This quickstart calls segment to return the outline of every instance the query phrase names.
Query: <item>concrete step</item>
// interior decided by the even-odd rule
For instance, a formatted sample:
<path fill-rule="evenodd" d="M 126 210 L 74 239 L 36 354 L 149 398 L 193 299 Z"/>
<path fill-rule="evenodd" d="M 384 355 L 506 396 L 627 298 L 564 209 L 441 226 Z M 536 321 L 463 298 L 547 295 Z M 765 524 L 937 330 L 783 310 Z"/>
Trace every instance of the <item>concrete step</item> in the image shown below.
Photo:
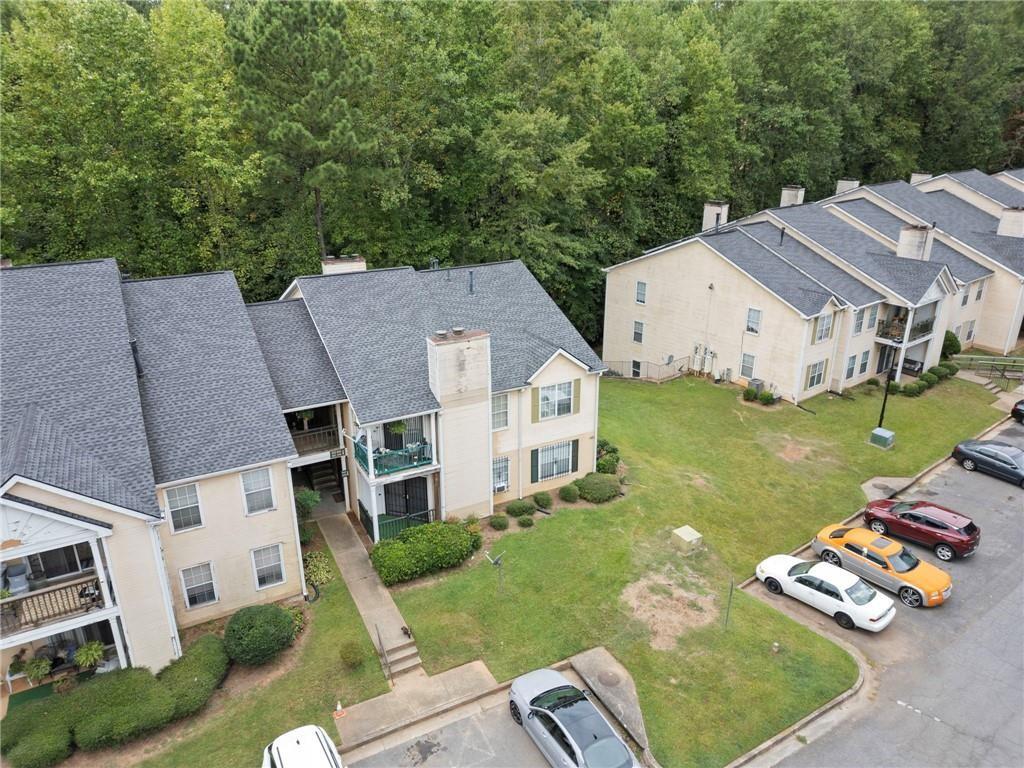
<path fill-rule="evenodd" d="M 414 646 L 394 653 L 389 652 L 387 656 L 389 663 L 393 666 L 397 665 L 413 657 L 419 658 L 418 649 Z"/>
<path fill-rule="evenodd" d="M 411 649 L 415 649 L 416 645 L 414 639 L 409 638 L 399 642 L 385 647 L 385 651 L 389 658 L 393 658 L 402 655 L 402 652 Z"/>
<path fill-rule="evenodd" d="M 413 672 L 421 668 L 422 664 L 421 660 L 418 654 L 414 655 L 400 662 L 391 665 L 391 676 L 394 678 Z"/>

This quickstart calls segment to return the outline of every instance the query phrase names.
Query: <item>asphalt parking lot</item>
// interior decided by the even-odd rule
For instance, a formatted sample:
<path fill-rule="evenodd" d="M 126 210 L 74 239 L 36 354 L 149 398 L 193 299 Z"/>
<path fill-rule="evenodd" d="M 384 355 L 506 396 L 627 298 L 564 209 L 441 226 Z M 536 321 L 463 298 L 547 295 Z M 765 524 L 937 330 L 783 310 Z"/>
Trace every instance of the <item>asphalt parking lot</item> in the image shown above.
<path fill-rule="evenodd" d="M 869 692 L 869 703 L 852 710 L 849 718 L 781 761 L 783 766 L 887 766 L 933 768 L 941 766 L 1018 767 L 1024 765 L 1024 511 L 1024 492 L 1007 482 L 951 465 L 900 497 L 929 500 L 970 516 L 981 528 L 983 538 L 975 556 L 942 565 L 927 548 L 907 544 L 920 557 L 951 572 L 954 591 L 948 603 L 933 609 L 908 609 L 897 602 L 897 616 L 889 627 L 877 635 L 861 631 L 843 632 L 828 617 L 786 596 L 774 597 L 757 584 L 755 592 L 804 623 L 840 636 L 861 650 L 877 672 L 877 686 Z M 996 438 L 1024 447 L 1024 428 L 1012 422 Z"/>

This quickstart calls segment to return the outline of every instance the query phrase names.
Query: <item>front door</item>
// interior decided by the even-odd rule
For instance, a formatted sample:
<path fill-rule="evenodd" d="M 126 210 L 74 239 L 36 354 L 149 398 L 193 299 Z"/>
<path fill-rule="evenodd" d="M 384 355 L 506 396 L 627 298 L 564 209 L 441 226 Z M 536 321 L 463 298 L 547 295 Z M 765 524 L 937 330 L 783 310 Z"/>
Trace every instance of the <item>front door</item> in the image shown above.
<path fill-rule="evenodd" d="M 882 373 L 887 371 L 892 367 L 894 355 L 896 351 L 894 347 L 882 344 L 880 353 L 878 357 L 878 366 L 875 373 Z"/>
<path fill-rule="evenodd" d="M 428 510 L 427 477 L 418 477 L 396 482 L 384 486 L 385 498 L 385 510 L 387 514 L 399 516 L 421 512 Z"/>

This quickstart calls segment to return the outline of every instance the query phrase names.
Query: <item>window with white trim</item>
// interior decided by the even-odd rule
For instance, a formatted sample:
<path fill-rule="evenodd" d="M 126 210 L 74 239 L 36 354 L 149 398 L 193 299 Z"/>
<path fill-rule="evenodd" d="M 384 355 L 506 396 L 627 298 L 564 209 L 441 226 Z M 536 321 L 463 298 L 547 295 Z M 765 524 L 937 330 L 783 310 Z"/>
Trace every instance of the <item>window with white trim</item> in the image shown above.
<path fill-rule="evenodd" d="M 205 604 L 216 602 L 218 599 L 212 565 L 208 562 L 180 570 L 185 597 L 186 607 L 193 608 Z"/>
<path fill-rule="evenodd" d="M 962 329 L 962 325 L 957 325 L 954 330 L 954 334 L 957 338 L 962 340 L 962 337 L 961 333 Z"/>
<path fill-rule="evenodd" d="M 647 283 L 642 281 L 636 281 L 635 299 L 636 303 L 642 305 L 646 305 L 646 299 Z"/>
<path fill-rule="evenodd" d="M 741 357 L 740 374 L 742 378 L 751 379 L 754 375 L 755 356 L 751 354 L 743 353 Z"/>
<path fill-rule="evenodd" d="M 832 326 L 832 314 L 820 316 L 816 320 L 814 344 L 820 343 L 830 338 Z"/>
<path fill-rule="evenodd" d="M 283 583 L 285 579 L 283 564 L 282 549 L 280 543 L 252 550 L 252 559 L 256 580 L 257 590 Z"/>
<path fill-rule="evenodd" d="M 641 378 L 641 361 L 633 360 L 631 367 L 631 374 L 633 378 Z"/>
<path fill-rule="evenodd" d="M 539 402 L 540 418 L 545 419 L 568 414 L 572 412 L 573 382 L 566 382 L 540 387 Z"/>
<path fill-rule="evenodd" d="M 491 403 L 491 427 L 492 431 L 507 428 L 509 424 L 508 415 L 508 393 L 500 393 L 492 396 Z"/>
<path fill-rule="evenodd" d="M 966 306 L 969 300 L 969 289 L 965 286 L 961 300 L 961 307 Z"/>
<path fill-rule="evenodd" d="M 762 315 L 762 311 L 754 308 L 748 308 L 746 323 L 746 332 L 751 334 L 758 335 L 760 330 Z"/>
<path fill-rule="evenodd" d="M 203 526 L 198 497 L 197 484 L 191 484 L 167 489 L 166 496 L 173 531 L 177 532 Z"/>
<path fill-rule="evenodd" d="M 865 309 L 859 309 L 855 314 L 855 318 L 853 335 L 858 335 L 862 332 L 865 318 Z"/>
<path fill-rule="evenodd" d="M 971 320 L 966 323 L 965 328 L 966 333 L 965 338 L 966 341 L 972 341 L 974 334 L 975 320 Z"/>
<path fill-rule="evenodd" d="M 825 361 L 821 360 L 807 367 L 807 380 L 805 389 L 812 389 L 820 385 L 823 381 L 825 366 Z"/>
<path fill-rule="evenodd" d="M 983 294 L 984 284 L 983 282 L 978 284 L 975 297 L 975 301 L 981 301 Z"/>
<path fill-rule="evenodd" d="M 644 327 L 644 323 L 641 321 L 634 321 L 633 328 L 633 341 L 637 343 L 643 343 Z"/>
<path fill-rule="evenodd" d="M 860 374 L 864 374 L 868 368 L 870 356 L 870 350 L 865 350 L 861 355 L 860 361 L 859 372 Z"/>
<path fill-rule="evenodd" d="M 572 442 L 565 442 L 538 449 L 538 480 L 542 481 L 570 473 L 572 460 Z"/>
<path fill-rule="evenodd" d="M 509 484 L 509 457 L 506 456 L 502 457 L 497 457 L 492 460 L 492 493 L 499 493 L 508 490 Z"/>
<path fill-rule="evenodd" d="M 879 310 L 877 303 L 876 305 L 872 306 L 870 311 L 869 316 L 867 327 L 869 331 L 874 331 L 876 327 Z"/>
<path fill-rule="evenodd" d="M 845 378 L 849 379 L 853 377 L 855 373 L 857 360 L 857 355 L 855 354 L 848 358 L 846 371 Z"/>
<path fill-rule="evenodd" d="M 274 504 L 270 468 L 262 467 L 241 473 L 246 510 L 246 514 L 250 515 L 274 509 Z"/>

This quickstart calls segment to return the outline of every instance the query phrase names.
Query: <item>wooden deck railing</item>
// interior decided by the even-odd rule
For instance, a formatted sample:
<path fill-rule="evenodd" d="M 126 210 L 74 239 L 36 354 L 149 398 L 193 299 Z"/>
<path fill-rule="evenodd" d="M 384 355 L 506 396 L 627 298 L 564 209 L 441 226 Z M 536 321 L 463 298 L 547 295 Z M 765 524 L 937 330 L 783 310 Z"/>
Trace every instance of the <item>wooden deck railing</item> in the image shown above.
<path fill-rule="evenodd" d="M 92 575 L 9 598 L 0 601 L 0 626 L 5 634 L 11 634 L 48 624 L 102 607 L 103 599 L 98 576 Z"/>

